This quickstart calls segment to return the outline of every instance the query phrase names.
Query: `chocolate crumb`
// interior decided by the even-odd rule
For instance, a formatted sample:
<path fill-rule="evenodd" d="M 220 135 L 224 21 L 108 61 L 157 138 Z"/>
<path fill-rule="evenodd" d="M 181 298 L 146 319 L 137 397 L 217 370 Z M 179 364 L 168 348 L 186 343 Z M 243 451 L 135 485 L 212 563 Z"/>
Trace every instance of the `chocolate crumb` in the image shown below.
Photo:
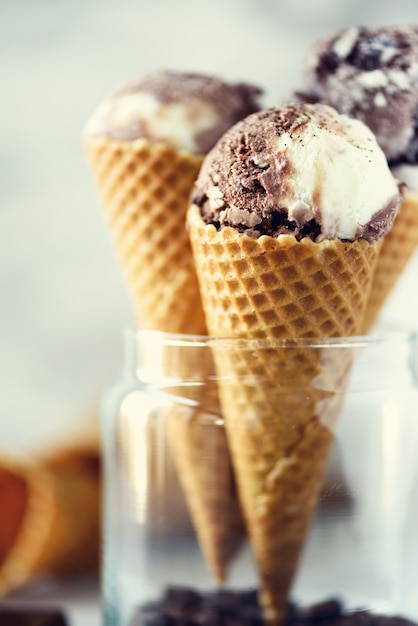
<path fill-rule="evenodd" d="M 58 609 L 29 605 L 22 604 L 16 605 L 6 603 L 0 607 L 0 622 L 1 626 L 68 626 L 68 623 L 63 613 Z"/>
<path fill-rule="evenodd" d="M 264 626 L 261 608 L 258 602 L 258 590 L 252 589 L 242 591 L 222 590 L 202 594 L 185 586 L 170 586 L 159 601 L 150 602 L 138 607 L 128 626 Z M 403 617 L 381 615 L 365 610 L 347 611 L 339 598 L 330 598 L 307 607 L 302 607 L 290 602 L 283 626 L 418 626 L 415 622 Z"/>

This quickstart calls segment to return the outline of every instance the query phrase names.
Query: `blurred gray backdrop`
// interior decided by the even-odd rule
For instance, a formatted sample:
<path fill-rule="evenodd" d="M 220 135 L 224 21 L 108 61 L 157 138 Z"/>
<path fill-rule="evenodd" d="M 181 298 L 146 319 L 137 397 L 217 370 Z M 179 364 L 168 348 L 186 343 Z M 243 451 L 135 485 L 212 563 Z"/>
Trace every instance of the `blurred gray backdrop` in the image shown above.
<path fill-rule="evenodd" d="M 302 82 L 302 65 L 307 50 L 316 38 L 353 24 L 418 23 L 418 0 L 212 0 L 205 2 L 194 0 L 0 0 L 0 111 L 0 287 L 1 309 L 0 342 L 0 452 L 29 453 L 66 436 L 97 410 L 100 395 L 120 366 L 122 355 L 122 330 L 132 325 L 131 309 L 82 152 L 81 134 L 84 123 L 96 105 L 122 83 L 150 70 L 167 68 L 216 74 L 229 80 L 247 80 L 266 88 L 266 106 L 285 100 Z M 418 308 L 413 293 L 418 275 L 418 263 L 415 257 L 386 310 L 385 321 L 393 325 L 413 325 L 418 318 Z"/>

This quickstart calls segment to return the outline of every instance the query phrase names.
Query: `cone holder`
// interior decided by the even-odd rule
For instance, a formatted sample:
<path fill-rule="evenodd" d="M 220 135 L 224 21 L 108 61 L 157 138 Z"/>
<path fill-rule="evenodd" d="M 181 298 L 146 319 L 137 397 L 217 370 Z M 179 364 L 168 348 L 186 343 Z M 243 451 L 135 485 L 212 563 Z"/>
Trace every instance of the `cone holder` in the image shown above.
<path fill-rule="evenodd" d="M 290 601 L 302 607 L 337 597 L 348 612 L 363 609 L 375 613 L 418 618 L 416 586 L 418 543 L 413 520 L 418 513 L 413 494 L 418 488 L 418 419 L 417 337 L 409 333 L 327 339 L 231 339 L 169 334 L 146 330 L 125 333 L 125 368 L 104 396 L 102 418 L 104 449 L 104 551 L 103 574 L 104 618 L 105 626 L 130 626 L 161 623 L 186 610 L 190 624 L 203 624 L 209 605 L 220 602 L 226 615 L 237 597 L 241 608 L 254 597 L 250 623 L 284 623 L 289 619 Z M 246 624 L 245 615 L 233 618 Z"/>

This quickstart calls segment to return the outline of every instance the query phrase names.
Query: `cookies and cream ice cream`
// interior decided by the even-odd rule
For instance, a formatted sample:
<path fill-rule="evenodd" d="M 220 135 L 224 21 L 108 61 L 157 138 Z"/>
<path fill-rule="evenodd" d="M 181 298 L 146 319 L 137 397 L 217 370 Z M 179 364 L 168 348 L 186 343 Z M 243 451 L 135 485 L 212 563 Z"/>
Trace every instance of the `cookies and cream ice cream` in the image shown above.
<path fill-rule="evenodd" d="M 405 199 L 389 234 L 384 239 L 372 286 L 364 329 L 368 330 L 373 325 L 387 298 L 418 246 L 418 25 L 388 25 L 380 28 L 352 27 L 316 42 L 308 55 L 306 69 L 306 84 L 304 93 L 297 94 L 302 101 L 321 102 L 331 105 L 341 112 L 359 119 L 370 127 L 386 156 L 394 176 L 405 185 Z"/>
<path fill-rule="evenodd" d="M 372 133 L 362 122 L 337 113 L 333 108 L 322 104 L 290 104 L 278 109 L 273 108 L 255 113 L 238 123 L 225 134 L 206 158 L 192 193 L 192 202 L 200 207 L 204 220 L 219 227 L 232 226 L 251 236 L 292 234 L 299 240 L 306 236 L 317 241 L 337 238 L 350 241 L 362 238 L 374 243 L 388 231 L 398 210 L 401 200 L 399 185 L 390 172 L 385 156 Z"/>
<path fill-rule="evenodd" d="M 243 83 L 229 84 L 217 78 L 198 74 L 164 71 L 147 74 L 137 81 L 125 86 L 112 96 L 104 101 L 89 121 L 85 131 L 87 135 L 104 135 L 117 140 L 130 141 L 143 136 L 151 141 L 163 141 L 177 150 L 185 150 L 193 154 L 206 154 L 224 132 L 237 121 L 260 108 L 258 100 L 261 92 L 257 87 Z"/>
<path fill-rule="evenodd" d="M 370 127 L 390 162 L 418 163 L 418 25 L 394 25 L 373 29 L 365 27 L 352 27 L 319 41 L 311 50 L 307 59 L 305 97 L 331 105 L 340 112 L 360 119 Z"/>

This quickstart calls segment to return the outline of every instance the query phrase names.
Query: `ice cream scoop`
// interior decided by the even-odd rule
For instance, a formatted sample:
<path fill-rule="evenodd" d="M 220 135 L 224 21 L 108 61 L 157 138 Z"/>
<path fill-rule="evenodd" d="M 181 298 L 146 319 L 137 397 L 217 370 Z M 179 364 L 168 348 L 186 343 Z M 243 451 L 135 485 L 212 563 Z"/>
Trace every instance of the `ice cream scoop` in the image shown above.
<path fill-rule="evenodd" d="M 204 220 L 219 227 L 232 226 L 252 236 L 291 234 L 299 240 L 307 236 L 316 241 L 337 238 L 350 241 L 361 238 L 374 242 L 383 236 L 390 227 L 400 205 L 401 197 L 398 184 L 391 173 L 384 155 L 371 131 L 360 121 L 339 114 L 331 107 L 320 104 L 290 104 L 278 109 L 272 108 L 249 116 L 227 132 L 205 160 L 192 195 L 193 203 L 200 206 Z"/>
<path fill-rule="evenodd" d="M 361 119 L 372 129 L 389 162 L 402 161 L 417 163 L 418 157 L 418 26 L 406 25 L 395 25 L 373 29 L 361 26 L 349 28 L 319 41 L 308 54 L 306 69 L 306 97 L 334 106 L 340 112 Z"/>
<path fill-rule="evenodd" d="M 389 162 L 394 176 L 405 184 L 405 199 L 389 235 L 384 239 L 371 291 L 364 329 L 365 332 L 374 324 L 386 300 L 416 249 L 418 242 L 418 26 L 406 25 L 388 25 L 377 29 L 361 27 L 349 28 L 319 41 L 314 45 L 307 58 L 305 93 L 297 94 L 301 100 L 320 101 L 334 106 L 337 110 L 362 120 L 372 129 Z"/>
<path fill-rule="evenodd" d="M 230 126 L 247 115 L 259 109 L 258 98 L 261 92 L 257 87 L 243 83 L 229 84 L 215 77 L 196 74 L 164 71 L 147 74 L 137 81 L 127 85 L 103 102 L 86 126 L 86 135 L 106 135 L 110 138 L 131 141 L 139 137 L 145 137 L 151 141 L 163 141 L 179 150 L 185 150 L 193 154 L 205 154 Z"/>

